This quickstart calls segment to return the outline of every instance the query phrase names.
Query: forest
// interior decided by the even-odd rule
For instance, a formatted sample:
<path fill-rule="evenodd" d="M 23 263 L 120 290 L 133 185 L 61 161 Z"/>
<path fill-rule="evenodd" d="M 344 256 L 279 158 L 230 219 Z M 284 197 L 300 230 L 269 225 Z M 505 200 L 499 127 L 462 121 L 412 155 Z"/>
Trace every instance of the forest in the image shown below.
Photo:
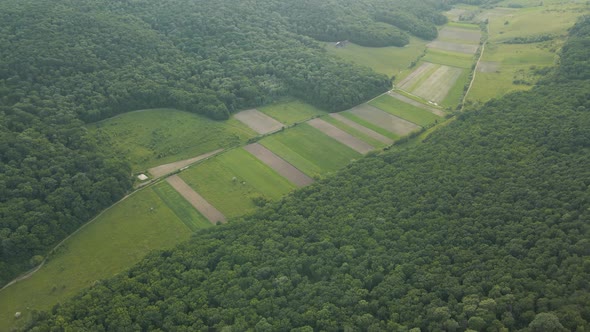
<path fill-rule="evenodd" d="M 322 45 L 312 38 L 333 41 L 347 39 L 366 45 L 403 45 L 411 34 L 422 35 L 444 21 L 440 11 L 444 6 L 439 0 L 432 0 L 411 4 L 401 1 L 364 0 L 360 2 L 337 0 L 322 8 L 333 12 L 325 13 L 311 5 L 292 9 L 292 2 L 284 0 L 230 1 L 139 0 L 135 1 L 101 0 L 6 0 L 0 2 L 0 168 L 0 285 L 4 285 L 20 273 L 38 265 L 52 247 L 102 210 L 123 197 L 131 187 L 130 167 L 117 158 L 109 142 L 92 137 L 83 127 L 85 123 L 101 120 L 123 112 L 156 107 L 170 107 L 206 115 L 221 121 L 237 110 L 263 105 L 290 94 L 326 110 L 343 110 L 365 101 L 389 89 L 391 85 L 389 78 L 362 67 L 351 65 L 326 55 Z M 397 27 L 378 20 L 376 12 L 397 13 L 405 12 Z M 324 15 L 309 23 L 306 19 L 317 13 Z M 355 6 L 355 11 L 345 10 L 344 3 Z"/>
<path fill-rule="evenodd" d="M 228 224 L 195 234 L 190 241 L 172 250 L 156 252 L 124 274 L 102 282 L 49 312 L 38 312 L 28 328 L 33 331 L 92 330 L 126 331 L 143 330 L 190 331 L 200 330 L 323 331 L 361 330 L 366 331 L 584 331 L 590 329 L 590 167 L 590 72 L 587 56 L 590 45 L 590 20 L 586 16 L 575 25 L 561 55 L 561 64 L 529 92 L 516 92 L 468 111 L 415 146 L 400 145 L 353 163 L 333 177 L 329 177 L 266 206 L 254 214 Z"/>

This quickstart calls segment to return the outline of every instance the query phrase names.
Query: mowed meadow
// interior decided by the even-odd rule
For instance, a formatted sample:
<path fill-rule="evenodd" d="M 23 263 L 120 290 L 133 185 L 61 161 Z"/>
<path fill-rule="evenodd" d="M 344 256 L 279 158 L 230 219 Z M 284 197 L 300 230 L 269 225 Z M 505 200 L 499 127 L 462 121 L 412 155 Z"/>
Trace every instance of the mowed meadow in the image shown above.
<path fill-rule="evenodd" d="M 520 0 L 513 3 L 523 6 L 523 8 L 502 8 L 494 9 L 488 16 L 480 15 L 480 19 L 489 19 L 489 37 L 485 52 L 482 57 L 482 61 L 478 67 L 473 86 L 467 100 L 482 102 L 501 96 L 511 91 L 528 90 L 555 65 L 562 45 L 568 30 L 581 14 L 588 11 L 587 5 L 580 2 L 544 1 L 540 7 L 538 2 Z"/>

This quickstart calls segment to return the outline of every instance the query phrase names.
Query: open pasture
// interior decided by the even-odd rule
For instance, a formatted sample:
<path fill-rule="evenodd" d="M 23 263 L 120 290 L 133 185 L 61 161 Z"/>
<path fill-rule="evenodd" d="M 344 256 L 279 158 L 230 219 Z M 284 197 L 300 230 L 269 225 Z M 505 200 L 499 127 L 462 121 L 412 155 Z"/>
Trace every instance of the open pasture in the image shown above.
<path fill-rule="evenodd" d="M 293 124 L 302 122 L 317 116 L 325 115 L 327 113 L 315 107 L 295 99 L 288 99 L 272 104 L 258 108 L 259 111 L 288 126 Z"/>
<path fill-rule="evenodd" d="M 379 97 L 371 101 L 369 104 L 391 114 L 416 124 L 423 127 L 433 124 L 442 118 L 426 110 L 404 102 L 387 94 Z"/>
<path fill-rule="evenodd" d="M 223 121 L 215 121 L 199 115 L 172 109 L 153 109 L 126 113 L 112 118 L 88 125 L 89 130 L 94 132 L 98 138 L 107 137 L 115 150 L 119 150 L 130 163 L 134 171 L 143 171 L 148 168 L 190 158 L 221 148 L 225 148 L 238 145 L 257 135 L 251 129 L 234 119 Z"/>
<path fill-rule="evenodd" d="M 192 167 L 179 174 L 180 178 L 196 191 L 208 202 L 228 218 L 239 216 L 247 213 L 255 209 L 254 198 L 277 199 L 295 188 L 295 186 L 261 161 L 242 148 L 236 148 Z"/>
<path fill-rule="evenodd" d="M 307 124 L 302 124 L 265 138 L 258 142 L 309 176 L 314 176 L 336 171 L 347 164 L 352 160 L 361 156 L 361 154 L 329 137 L 318 130 Z"/>
<path fill-rule="evenodd" d="M 527 37 L 543 35 L 559 36 L 563 37 L 567 34 L 567 30 L 575 23 L 577 17 L 589 10 L 582 4 L 571 3 L 567 4 L 560 4 L 539 6 L 519 9 L 510 11 L 489 20 L 490 24 L 490 36 L 489 40 L 493 42 L 503 42 L 516 37 Z"/>
<path fill-rule="evenodd" d="M 411 63 L 417 59 L 419 55 L 423 53 L 427 42 L 411 36 L 409 44 L 403 47 L 384 47 L 376 48 L 360 46 L 352 43 L 348 43 L 343 47 L 335 47 L 333 43 L 325 43 L 325 50 L 330 54 L 357 64 L 371 68 L 375 71 L 386 75 L 389 77 L 396 75 L 401 71 L 407 69 Z"/>
<path fill-rule="evenodd" d="M 190 220 L 194 223 L 196 229 L 211 226 L 208 222 L 201 220 L 191 211 L 178 212 L 182 207 L 169 208 L 168 202 L 175 206 L 177 198 L 161 183 L 141 190 L 128 197 L 103 213 L 98 218 L 81 229 L 61 246 L 49 258 L 44 266 L 29 278 L 21 281 L 5 289 L 0 292 L 0 331 L 9 331 L 14 321 L 14 314 L 18 311 L 23 314 L 20 321 L 24 323 L 33 310 L 49 310 L 58 303 L 62 302 L 98 281 L 122 272 L 136 263 L 150 251 L 154 250 L 170 248 L 187 239 L 193 233 L 181 219 Z M 168 197 L 164 201 L 156 191 Z"/>
<path fill-rule="evenodd" d="M 393 143 L 393 140 L 378 133 L 374 131 L 344 117 L 338 113 L 332 113 L 328 115 L 330 116 L 323 117 L 324 120 L 343 130 L 356 137 L 372 145 L 379 148 Z"/>
<path fill-rule="evenodd" d="M 375 107 L 364 104 L 347 111 L 343 114 L 349 113 L 363 120 L 392 133 L 399 136 L 404 136 L 409 134 L 414 131 L 419 130 L 419 126 L 411 122 L 385 112 Z"/>
<path fill-rule="evenodd" d="M 483 56 L 484 70 L 479 68 L 471 90 L 468 96 L 468 100 L 484 102 L 492 98 L 499 97 L 509 92 L 529 89 L 532 85 L 515 84 L 516 79 L 525 80 L 531 84 L 535 83 L 541 76 L 535 75 L 533 68 L 540 68 L 553 66 L 557 58 L 557 54 L 546 47 L 547 43 L 526 44 L 503 44 L 489 43 Z M 488 70 L 491 67 L 496 67 L 494 71 Z M 486 65 L 490 63 L 494 65 Z"/>
<path fill-rule="evenodd" d="M 259 134 L 266 134 L 277 131 L 284 127 L 284 125 L 273 118 L 255 109 L 249 109 L 236 113 L 233 117 L 247 126 Z"/>

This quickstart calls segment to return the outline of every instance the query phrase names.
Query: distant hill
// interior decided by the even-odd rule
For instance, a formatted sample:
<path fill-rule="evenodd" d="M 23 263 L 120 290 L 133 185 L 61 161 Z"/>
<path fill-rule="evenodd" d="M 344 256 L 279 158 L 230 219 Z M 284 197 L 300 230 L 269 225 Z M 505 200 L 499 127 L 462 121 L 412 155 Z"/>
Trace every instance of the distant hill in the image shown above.
<path fill-rule="evenodd" d="M 512 330 L 535 331 L 581 331 L 590 328 L 590 235 L 588 221 L 590 217 L 590 84 L 586 62 L 590 38 L 590 21 L 585 17 L 574 27 L 561 55 L 561 67 L 530 91 L 514 93 L 467 112 L 413 149 L 400 148 L 355 162 L 335 176 L 298 191 L 244 219 L 200 233 L 189 242 L 172 250 L 155 253 L 125 274 L 98 284 L 72 300 L 36 317 L 31 331 L 68 330 L 201 330 L 312 331 L 361 330 L 374 331 L 491 331 Z"/>

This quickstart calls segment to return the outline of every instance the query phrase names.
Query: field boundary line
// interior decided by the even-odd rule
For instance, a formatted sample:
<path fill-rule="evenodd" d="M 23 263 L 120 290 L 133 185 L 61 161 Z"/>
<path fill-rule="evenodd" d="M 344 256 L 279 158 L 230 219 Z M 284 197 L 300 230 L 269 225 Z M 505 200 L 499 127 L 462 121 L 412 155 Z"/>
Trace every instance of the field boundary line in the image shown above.
<path fill-rule="evenodd" d="M 472 72 L 472 78 L 469 85 L 467 90 L 464 95 L 461 102 L 461 111 L 463 111 L 465 106 L 465 102 L 468 96 L 476 77 L 477 72 L 484 54 L 486 44 L 487 44 L 489 36 L 489 20 L 486 26 L 486 34 L 484 42 L 482 43 L 481 50 L 478 60 Z"/>

